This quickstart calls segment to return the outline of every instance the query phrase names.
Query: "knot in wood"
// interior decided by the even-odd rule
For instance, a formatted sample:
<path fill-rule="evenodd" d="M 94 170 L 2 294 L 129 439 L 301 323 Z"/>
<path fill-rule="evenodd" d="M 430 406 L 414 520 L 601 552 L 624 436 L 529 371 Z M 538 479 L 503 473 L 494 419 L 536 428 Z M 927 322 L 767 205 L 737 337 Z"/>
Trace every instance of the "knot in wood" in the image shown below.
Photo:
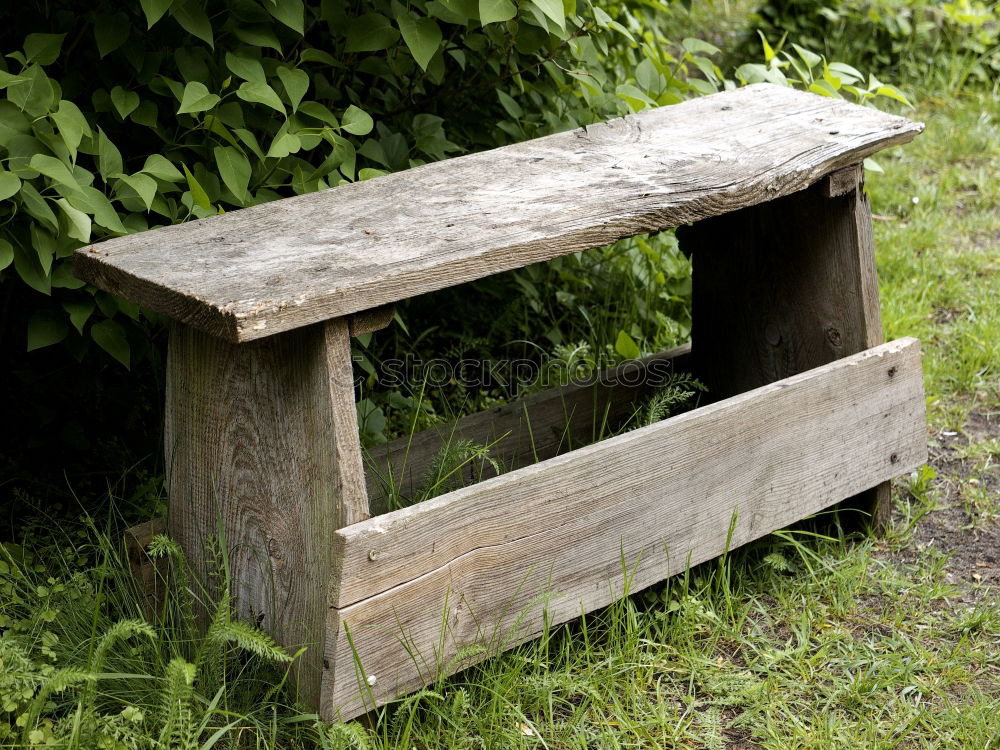
<path fill-rule="evenodd" d="M 826 338 L 833 346 L 840 347 L 843 343 L 841 332 L 836 327 L 831 327 L 826 330 Z"/>
<path fill-rule="evenodd" d="M 267 542 L 267 549 L 268 555 L 272 562 L 277 567 L 284 566 L 285 556 L 282 547 L 279 541 L 271 537 Z"/>
<path fill-rule="evenodd" d="M 773 321 L 769 321 L 766 325 L 764 331 L 765 338 L 768 343 L 773 346 L 777 346 L 781 344 L 782 340 L 781 332 L 778 326 Z"/>

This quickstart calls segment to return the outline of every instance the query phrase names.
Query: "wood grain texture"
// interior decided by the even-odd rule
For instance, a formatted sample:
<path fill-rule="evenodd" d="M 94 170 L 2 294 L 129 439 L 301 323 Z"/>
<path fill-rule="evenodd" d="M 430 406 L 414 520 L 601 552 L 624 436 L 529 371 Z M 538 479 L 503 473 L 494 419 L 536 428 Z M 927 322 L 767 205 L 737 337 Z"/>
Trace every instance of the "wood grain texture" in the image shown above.
<path fill-rule="evenodd" d="M 708 385 L 711 398 L 724 398 L 870 348 L 882 340 L 870 223 L 864 227 L 868 204 L 857 190 L 833 199 L 825 196 L 822 183 L 799 193 L 692 225 L 678 232 L 681 245 L 693 258 L 692 353 L 695 371 Z"/>
<path fill-rule="evenodd" d="M 250 340 L 601 245 L 625 237 L 705 219 L 790 194 L 881 149 L 913 139 L 923 125 L 839 100 L 760 83 L 580 129 L 432 164 L 370 180 L 109 241 L 79 250 L 75 273 L 94 285 L 231 342 Z"/>
<path fill-rule="evenodd" d="M 678 234 L 682 248 L 693 256 L 693 368 L 709 388 L 708 398 L 724 398 L 870 348 L 883 342 L 870 206 L 863 190 L 863 170 L 859 163 L 830 175 L 808 189 L 759 206 L 751 207 L 684 228 Z M 880 499 L 888 499 L 887 488 L 874 489 L 849 503 L 873 518 L 884 518 L 885 511 L 879 509 Z"/>
<path fill-rule="evenodd" d="M 297 683 L 305 700 L 317 701 L 323 644 L 326 594 L 332 570 L 330 539 L 335 529 L 368 517 L 350 369 L 347 321 L 338 319 L 242 346 L 226 343 L 180 323 L 171 329 L 167 371 L 167 399 L 165 439 L 168 490 L 170 498 L 169 531 L 183 546 L 195 575 L 213 587 L 211 539 L 225 537 L 234 607 L 241 620 L 262 626 L 288 648 L 309 644 L 313 647 L 295 663 Z"/>
<path fill-rule="evenodd" d="M 923 393 L 919 346 L 914 339 L 902 339 L 454 493 L 342 529 L 335 534 L 335 554 L 343 560 L 339 586 L 332 595 L 321 711 L 325 717 L 347 719 L 469 663 L 452 660 L 463 647 L 480 642 L 492 654 L 539 633 L 545 607 L 549 623 L 560 623 L 614 600 L 623 593 L 622 560 L 630 572 L 633 592 L 723 552 L 731 520 L 737 515 L 731 545 L 740 546 L 890 477 L 919 466 L 926 458 Z"/>
<path fill-rule="evenodd" d="M 833 172 L 825 176 L 820 182 L 820 189 L 824 197 L 831 198 L 846 194 L 855 190 L 863 178 L 863 169 L 862 164 L 858 163 Z"/>
<path fill-rule="evenodd" d="M 690 366 L 689 345 L 679 347 L 599 372 L 591 379 L 554 388 L 465 417 L 370 449 L 366 457 L 369 500 L 373 515 L 386 512 L 386 490 L 391 487 L 406 497 L 418 490 L 436 456 L 448 445 L 464 440 L 491 447 L 491 455 L 507 470 L 520 468 L 594 442 L 619 429 L 633 413 L 635 405 L 663 385 L 672 372 L 687 372 Z M 473 461 L 456 473 L 452 481 L 455 487 L 465 486 L 497 474 L 488 462 Z"/>
<path fill-rule="evenodd" d="M 390 304 L 352 314 L 348 318 L 349 330 L 352 337 L 362 335 L 384 329 L 392 322 L 395 314 L 395 305 Z"/>

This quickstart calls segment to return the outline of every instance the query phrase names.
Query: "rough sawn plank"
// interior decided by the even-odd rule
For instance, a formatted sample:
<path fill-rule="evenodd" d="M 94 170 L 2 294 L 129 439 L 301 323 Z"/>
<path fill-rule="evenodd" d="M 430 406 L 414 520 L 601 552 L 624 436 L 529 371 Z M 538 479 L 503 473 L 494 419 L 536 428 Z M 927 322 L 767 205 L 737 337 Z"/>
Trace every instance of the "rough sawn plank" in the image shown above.
<path fill-rule="evenodd" d="M 924 402 L 919 347 L 915 339 L 900 339 L 609 440 L 335 532 L 334 539 L 339 585 L 331 591 L 321 709 L 325 717 L 349 718 L 470 663 L 454 659 L 467 645 L 482 644 L 493 654 L 537 634 L 545 623 L 556 624 L 613 601 L 623 593 L 624 564 L 633 592 L 816 512 L 926 461 Z"/>
<path fill-rule="evenodd" d="M 94 285 L 214 335 L 238 343 L 385 304 L 642 233 L 672 227 L 764 202 L 805 188 L 827 173 L 843 168 L 883 148 L 911 140 L 924 126 L 877 110 L 768 84 L 757 84 L 506 147 L 438 162 L 378 178 L 105 242 L 78 251 L 76 273 Z"/>

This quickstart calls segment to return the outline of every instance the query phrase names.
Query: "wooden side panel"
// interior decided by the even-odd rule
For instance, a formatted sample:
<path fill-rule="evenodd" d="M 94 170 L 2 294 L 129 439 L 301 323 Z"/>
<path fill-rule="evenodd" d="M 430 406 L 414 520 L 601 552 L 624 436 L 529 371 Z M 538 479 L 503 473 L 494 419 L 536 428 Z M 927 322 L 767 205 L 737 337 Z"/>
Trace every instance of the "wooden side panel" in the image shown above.
<path fill-rule="evenodd" d="M 297 677 L 304 698 L 317 699 L 324 632 L 325 603 L 332 565 L 330 539 L 335 529 L 368 517 L 358 438 L 346 320 L 340 319 L 245 345 L 228 344 L 182 324 L 172 328 L 168 358 L 166 428 L 167 478 L 170 498 L 169 531 L 183 546 L 195 573 L 216 599 L 220 553 L 227 555 L 234 606 L 240 619 L 263 627 L 289 648 L 307 644 L 314 646 L 297 664 Z"/>
<path fill-rule="evenodd" d="M 810 188 L 783 198 L 695 224 L 678 233 L 684 250 L 693 253 L 693 368 L 709 387 L 709 398 L 724 398 L 876 346 L 883 341 L 869 202 L 863 191 L 860 164 L 832 174 Z M 876 520 L 889 509 L 876 501 L 887 492 L 887 487 L 857 499 L 858 506 L 874 514 Z"/>
<path fill-rule="evenodd" d="M 602 371 L 589 380 L 549 389 L 521 400 L 505 404 L 371 449 L 367 457 L 368 493 L 374 515 L 386 511 L 386 488 L 391 486 L 407 497 L 418 489 L 434 459 L 446 445 L 469 439 L 479 445 L 492 445 L 491 454 L 508 470 L 532 464 L 596 441 L 619 429 L 632 414 L 635 405 L 663 385 L 672 372 L 687 372 L 690 368 L 689 345 L 679 347 Z M 491 466 L 470 462 L 454 479 L 454 487 L 467 485 L 496 474 Z"/>
<path fill-rule="evenodd" d="M 632 592 L 723 552 L 730 523 L 735 518 L 733 546 L 746 543 L 922 463 L 926 458 L 923 391 L 918 343 L 903 339 L 424 503 L 342 529 L 335 534 L 335 555 L 342 560 L 339 586 L 332 591 L 321 711 L 327 718 L 349 718 L 469 663 L 452 661 L 463 647 L 480 642 L 492 654 L 539 633 L 545 609 L 550 623 L 560 623 L 614 600 L 623 593 L 622 561 L 630 569 Z"/>

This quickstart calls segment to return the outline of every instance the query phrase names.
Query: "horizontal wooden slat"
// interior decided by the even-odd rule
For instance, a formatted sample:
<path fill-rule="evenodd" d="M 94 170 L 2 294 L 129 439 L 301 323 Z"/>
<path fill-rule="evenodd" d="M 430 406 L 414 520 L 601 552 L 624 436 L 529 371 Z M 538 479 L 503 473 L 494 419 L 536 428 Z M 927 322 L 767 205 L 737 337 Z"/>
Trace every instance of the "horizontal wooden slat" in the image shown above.
<path fill-rule="evenodd" d="M 389 485 L 405 498 L 417 491 L 436 456 L 448 445 L 464 440 L 491 447 L 490 455 L 507 471 L 538 462 L 593 442 L 619 429 L 632 414 L 635 404 L 665 384 L 665 380 L 674 372 L 687 372 L 690 365 L 690 343 L 598 372 L 593 378 L 553 388 L 408 436 L 371 449 L 366 457 L 368 494 L 373 516 L 387 511 L 386 496 Z M 453 479 L 455 488 L 496 474 L 491 466 L 474 461 L 463 467 Z"/>
<path fill-rule="evenodd" d="M 623 562 L 632 571 L 632 592 L 723 552 L 733 516 L 732 546 L 741 545 L 922 464 L 926 459 L 923 392 L 918 341 L 901 339 L 665 421 L 338 531 L 335 537 L 340 586 L 334 586 L 329 614 L 322 708 L 324 716 L 348 718 L 406 692 L 469 663 L 451 661 L 461 648 L 479 642 L 495 652 L 539 633 L 544 606 L 550 623 L 559 623 L 612 601 L 623 592 Z"/>
<path fill-rule="evenodd" d="M 79 250 L 76 274 L 99 287 L 233 342 L 245 341 L 348 314 L 646 232 L 672 227 L 749 206 L 803 189 L 825 175 L 888 146 L 908 141 L 923 129 L 921 124 L 845 102 L 762 83 L 499 149 L 443 161 L 370 180 L 109 241 Z"/>

